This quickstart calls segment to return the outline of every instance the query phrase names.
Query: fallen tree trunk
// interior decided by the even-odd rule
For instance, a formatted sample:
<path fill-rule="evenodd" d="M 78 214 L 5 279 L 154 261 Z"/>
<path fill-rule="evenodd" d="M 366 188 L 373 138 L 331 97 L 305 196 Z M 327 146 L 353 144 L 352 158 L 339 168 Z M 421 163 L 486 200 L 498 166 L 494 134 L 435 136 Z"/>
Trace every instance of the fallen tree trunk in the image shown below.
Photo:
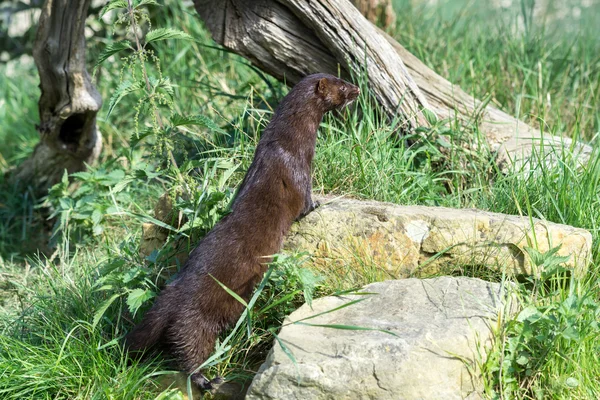
<path fill-rule="evenodd" d="M 478 125 L 492 150 L 498 153 L 498 163 L 505 169 L 514 161 L 521 165 L 537 147 L 559 144 L 559 148 L 571 147 L 586 159 L 591 151 L 589 146 L 573 142 L 569 139 L 548 135 L 505 113 L 476 99 L 434 72 L 391 37 L 371 24 L 346 0 L 314 0 L 310 1 L 274 0 L 194 0 L 196 8 L 216 42 L 244 57 L 266 72 L 293 85 L 306 75 L 315 72 L 341 73 L 343 77 L 349 78 L 350 72 L 358 72 L 367 63 L 370 88 L 391 117 L 396 117 L 398 111 L 410 116 L 418 105 L 427 108 L 441 118 L 455 118 Z M 399 108 L 397 102 L 408 102 L 407 106 Z M 420 117 L 417 122 L 426 125 Z"/>
<path fill-rule="evenodd" d="M 556 159 L 556 155 L 551 152 L 552 147 L 559 150 L 570 147 L 574 153 L 581 155 L 581 162 L 586 162 L 592 151 L 591 147 L 581 143 L 573 142 L 570 138 L 553 136 L 545 133 L 496 108 L 483 103 L 436 73 L 428 67 L 385 32 L 380 31 L 380 35 L 384 35 L 404 61 L 412 77 L 427 99 L 433 111 L 441 118 L 452 118 L 457 117 L 465 123 L 471 122 L 478 125 L 479 129 L 484 135 L 491 150 L 497 153 L 497 161 L 500 167 L 506 172 L 511 164 L 522 166 L 528 159 L 533 151 L 538 151 L 545 146 L 544 153 L 551 163 Z"/>
<path fill-rule="evenodd" d="M 87 164 L 91 164 L 97 160 L 101 150 L 101 136 L 96 127 L 96 115 L 102 104 L 101 98 L 92 83 L 85 66 L 85 39 L 84 34 L 85 22 L 91 0 L 47 0 L 42 9 L 33 54 L 40 77 L 41 96 L 38 103 L 40 123 L 37 128 L 40 134 L 40 141 L 29 158 L 15 169 L 9 172 L 9 181 L 24 186 L 30 186 L 36 194 L 41 195 L 50 187 L 61 180 L 65 170 L 70 173 L 85 170 Z"/>
<path fill-rule="evenodd" d="M 195 0 L 196 8 L 217 42 L 249 59 L 267 72 L 290 83 L 295 83 L 305 75 L 315 72 L 328 72 L 337 75 L 338 60 L 347 73 L 351 71 L 357 76 L 364 72 L 368 73 L 372 91 L 386 112 L 391 115 L 402 114 L 409 128 L 428 124 L 422 112 L 422 108 L 428 108 L 427 101 L 408 73 L 401 58 L 384 36 L 379 34 L 376 27 L 362 16 L 359 11 L 346 0 L 280 0 L 276 2 L 272 0 Z"/>

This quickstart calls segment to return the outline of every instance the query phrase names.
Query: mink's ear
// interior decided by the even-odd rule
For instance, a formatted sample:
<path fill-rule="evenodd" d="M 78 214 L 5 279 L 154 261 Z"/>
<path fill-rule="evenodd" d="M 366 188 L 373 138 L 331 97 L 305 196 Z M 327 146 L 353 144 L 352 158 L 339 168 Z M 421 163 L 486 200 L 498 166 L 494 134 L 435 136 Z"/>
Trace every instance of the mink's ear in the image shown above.
<path fill-rule="evenodd" d="M 323 95 L 326 93 L 327 83 L 327 78 L 322 78 L 318 81 L 317 88 L 317 93 Z"/>

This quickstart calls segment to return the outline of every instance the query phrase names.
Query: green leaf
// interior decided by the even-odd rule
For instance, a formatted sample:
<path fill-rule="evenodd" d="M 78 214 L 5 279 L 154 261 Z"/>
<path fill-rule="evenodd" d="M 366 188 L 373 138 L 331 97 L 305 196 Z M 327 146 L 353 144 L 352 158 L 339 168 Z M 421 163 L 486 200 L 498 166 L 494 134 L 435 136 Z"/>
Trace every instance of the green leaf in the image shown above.
<path fill-rule="evenodd" d="M 436 139 L 436 143 L 441 147 L 449 149 L 452 148 L 452 143 L 447 140 L 444 136 L 441 135 Z"/>
<path fill-rule="evenodd" d="M 102 234 L 104 229 L 103 228 L 101 225 L 94 225 L 93 228 L 92 233 L 93 231 L 93 235 L 98 236 Z"/>
<path fill-rule="evenodd" d="M 144 259 L 148 261 L 151 263 L 156 263 L 157 259 L 158 259 L 159 251 L 156 249 L 154 249 L 149 256 L 148 256 Z"/>
<path fill-rule="evenodd" d="M 122 280 L 123 284 L 126 284 L 130 282 L 140 275 L 142 272 L 142 268 L 138 267 L 134 267 L 129 269 L 124 272 L 122 276 Z"/>
<path fill-rule="evenodd" d="M 129 140 L 130 145 L 128 145 L 132 148 L 134 148 L 145 138 L 155 134 L 155 132 L 153 128 L 146 128 L 137 133 L 132 134 Z"/>
<path fill-rule="evenodd" d="M 127 0 L 111 0 L 100 12 L 100 18 L 101 18 L 107 13 L 110 11 L 115 9 L 126 8 L 128 7 Z"/>
<path fill-rule="evenodd" d="M 528 321 L 530 322 L 534 322 L 538 320 L 542 317 L 542 313 L 535 306 L 531 305 L 522 310 L 517 317 L 516 320 L 520 322 Z"/>
<path fill-rule="evenodd" d="M 524 366 L 528 364 L 529 362 L 529 357 L 528 357 L 525 355 L 521 355 L 516 359 L 516 363 L 522 366 Z"/>
<path fill-rule="evenodd" d="M 159 226 L 159 227 L 175 232 L 181 233 L 179 230 L 155 218 L 145 215 L 137 213 L 133 213 L 126 211 L 122 211 L 114 207 L 109 207 L 106 212 L 106 215 L 124 215 L 135 218 L 139 221 L 144 222 L 149 222 Z"/>
<path fill-rule="evenodd" d="M 224 290 L 247 308 L 248 308 L 248 304 L 237 294 L 218 280 L 213 276 L 209 274 L 210 277 L 221 286 Z"/>
<path fill-rule="evenodd" d="M 169 78 L 164 78 L 159 80 L 155 86 L 156 89 L 163 89 L 173 100 L 174 92 L 173 86 L 171 83 Z"/>
<path fill-rule="evenodd" d="M 125 188 L 132 182 L 135 180 L 131 177 L 128 177 L 119 182 L 111 189 L 111 193 L 118 193 L 122 191 Z"/>
<path fill-rule="evenodd" d="M 524 247 L 524 248 L 530 257 L 533 264 L 537 266 L 543 266 L 546 274 L 550 276 L 554 274 L 554 272 L 561 272 L 556 267 L 567 262 L 570 258 L 570 256 L 562 256 L 554 255 L 560 250 L 561 244 L 543 253 L 542 253 L 535 249 L 530 247 Z"/>
<path fill-rule="evenodd" d="M 154 0 L 142 0 L 135 6 L 136 10 L 137 8 L 145 5 L 149 5 L 162 6 Z"/>
<path fill-rule="evenodd" d="M 171 122 L 174 127 L 181 126 L 195 125 L 204 126 L 208 124 L 213 123 L 209 118 L 203 115 L 183 116 L 179 114 L 174 114 L 171 118 Z"/>
<path fill-rule="evenodd" d="M 119 339 L 120 338 L 115 338 L 101 345 L 100 344 L 97 346 L 97 350 L 101 350 L 107 348 L 115 346 L 118 346 L 120 342 Z"/>
<path fill-rule="evenodd" d="M 295 366 L 297 363 L 296 359 L 294 355 L 291 351 L 283 342 L 275 332 L 271 332 L 277 341 L 281 348 L 284 353 L 290 359 Z"/>
<path fill-rule="evenodd" d="M 95 328 L 105 313 L 106 311 L 110 306 L 120 295 L 121 294 L 114 294 L 114 295 L 110 297 L 110 298 L 103 302 L 96 312 L 95 312 L 93 320 L 92 327 Z"/>
<path fill-rule="evenodd" d="M 91 215 L 87 213 L 74 212 L 71 214 L 71 218 L 75 220 L 85 221 L 89 219 Z"/>
<path fill-rule="evenodd" d="M 101 178 L 99 182 L 101 184 L 104 186 L 111 186 L 116 184 L 120 182 L 124 179 L 126 175 L 124 171 L 120 169 L 117 169 L 112 171 L 108 174 L 104 174 Z"/>
<path fill-rule="evenodd" d="M 66 169 L 65 168 L 63 175 L 61 179 L 61 183 L 66 186 L 68 186 L 69 182 L 69 175 Z"/>
<path fill-rule="evenodd" d="M 433 126 L 433 125 L 437 124 L 438 121 L 436 115 L 431 110 L 424 108 L 422 111 L 423 115 L 429 124 Z"/>
<path fill-rule="evenodd" d="M 111 290 L 113 289 L 113 285 L 109 284 L 104 284 L 106 285 L 101 286 L 94 290 L 98 291 L 102 291 Z"/>
<path fill-rule="evenodd" d="M 297 321 L 292 322 L 284 325 L 285 326 L 291 324 L 297 323 L 323 315 L 351 306 L 355 304 L 363 301 L 367 299 L 362 298 L 364 299 L 358 299 L 350 301 L 342 305 L 329 310 L 306 317 Z"/>
<path fill-rule="evenodd" d="M 304 297 L 307 304 L 312 308 L 312 304 L 313 294 L 315 289 L 318 283 L 322 281 L 324 278 L 314 273 L 308 268 L 298 268 L 298 277 L 302 285 Z"/>
<path fill-rule="evenodd" d="M 170 119 L 174 127 L 179 126 L 190 126 L 188 125 L 202 126 L 207 128 L 211 131 L 217 132 L 221 134 L 229 136 L 229 133 L 222 129 L 213 121 L 209 118 L 203 115 L 183 116 L 176 114 Z"/>
<path fill-rule="evenodd" d="M 73 178 L 78 178 L 76 179 L 83 182 L 91 180 L 93 176 L 91 173 L 87 172 L 76 172 L 69 175 Z"/>
<path fill-rule="evenodd" d="M 135 168 L 134 171 L 135 178 L 140 180 L 144 180 L 153 179 L 157 177 L 161 176 L 162 172 L 155 172 L 152 167 L 153 166 L 148 165 L 146 165 L 143 167 Z"/>
<path fill-rule="evenodd" d="M 144 87 L 142 82 L 132 82 L 128 80 L 123 82 L 119 86 L 115 91 L 109 102 L 109 107 L 107 117 L 108 118 L 112 112 L 115 106 L 127 95 Z"/>
<path fill-rule="evenodd" d="M 570 377 L 565 380 L 565 382 L 566 386 L 570 388 L 575 388 L 579 386 L 579 383 L 577 379 L 572 377 Z"/>
<path fill-rule="evenodd" d="M 263 314 L 269 310 L 270 309 L 277 306 L 282 303 L 289 302 L 298 294 L 302 291 L 298 289 L 298 290 L 295 291 L 268 304 L 263 308 L 259 310 L 258 314 Z"/>
<path fill-rule="evenodd" d="M 376 331 L 388 334 L 397 337 L 401 337 L 393 332 L 388 330 L 376 328 L 372 328 L 359 326 L 339 324 L 315 324 L 303 322 L 293 322 L 296 324 L 309 326 L 336 329 L 342 330 L 365 331 Z"/>
<path fill-rule="evenodd" d="M 156 41 L 170 39 L 192 40 L 192 38 L 190 35 L 182 31 L 171 28 L 159 28 L 161 29 L 156 29 L 148 32 L 145 38 L 146 44 Z"/>
<path fill-rule="evenodd" d="M 97 67 L 111 56 L 123 50 L 128 49 L 133 50 L 129 41 L 125 40 L 126 41 L 117 42 L 109 44 L 99 56 L 97 61 L 94 67 Z"/>
<path fill-rule="evenodd" d="M 99 209 L 95 209 L 92 213 L 91 218 L 94 225 L 98 225 L 101 221 L 103 216 L 103 214 Z"/>
<path fill-rule="evenodd" d="M 221 190 L 225 190 L 227 181 L 230 179 L 234 172 L 238 169 L 241 164 L 235 164 L 237 165 L 233 165 L 224 172 L 221 176 L 218 183 L 219 187 Z"/>
<path fill-rule="evenodd" d="M 524 246 L 524 249 L 528 254 L 531 259 L 532 263 L 536 266 L 539 266 L 543 264 L 544 260 L 544 255 L 534 248 L 526 246 Z"/>
<path fill-rule="evenodd" d="M 570 326 L 564 330 L 561 334 L 562 337 L 568 340 L 579 340 L 580 336 L 578 331 L 574 326 Z"/>
<path fill-rule="evenodd" d="M 155 293 L 149 289 L 145 289 L 137 288 L 130 292 L 126 301 L 130 311 L 134 316 L 138 309 L 148 300 L 154 297 Z"/>

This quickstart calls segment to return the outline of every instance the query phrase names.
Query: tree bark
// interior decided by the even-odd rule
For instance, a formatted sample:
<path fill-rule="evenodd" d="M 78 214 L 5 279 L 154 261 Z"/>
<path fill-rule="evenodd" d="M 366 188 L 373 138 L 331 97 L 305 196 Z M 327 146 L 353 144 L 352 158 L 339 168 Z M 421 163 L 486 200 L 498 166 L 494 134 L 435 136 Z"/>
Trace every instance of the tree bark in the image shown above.
<path fill-rule="evenodd" d="M 47 0 L 43 6 L 33 51 L 33 55 L 40 77 L 41 96 L 38 104 L 40 123 L 37 127 L 40 137 L 40 141 L 29 158 L 9 174 L 9 180 L 18 184 L 30 186 L 36 194 L 42 194 L 50 187 L 61 180 L 65 170 L 69 173 L 85 170 L 87 164 L 93 164 L 99 156 L 102 145 L 101 136 L 96 127 L 96 115 L 102 104 L 101 97 L 93 85 L 85 65 L 85 21 L 91 0 Z"/>
<path fill-rule="evenodd" d="M 391 118 L 397 117 L 398 111 L 410 116 L 418 106 L 427 108 L 440 118 L 457 118 L 463 122 L 476 124 L 485 137 L 491 150 L 497 152 L 499 165 L 506 171 L 511 164 L 523 165 L 534 149 L 539 150 L 541 146 L 568 147 L 579 153 L 582 161 L 587 159 L 592 149 L 588 146 L 560 137 L 548 135 L 505 113 L 476 99 L 434 72 L 391 37 L 371 24 L 346 0 L 252 0 L 194 0 L 196 9 L 217 43 L 241 55 L 266 72 L 290 84 L 295 84 L 305 75 L 316 72 L 339 73 L 344 77 L 360 71 L 366 62 L 370 88 Z M 418 123 L 426 124 L 419 113 Z M 408 99 L 408 105 L 399 108 L 400 103 L 405 104 Z"/>

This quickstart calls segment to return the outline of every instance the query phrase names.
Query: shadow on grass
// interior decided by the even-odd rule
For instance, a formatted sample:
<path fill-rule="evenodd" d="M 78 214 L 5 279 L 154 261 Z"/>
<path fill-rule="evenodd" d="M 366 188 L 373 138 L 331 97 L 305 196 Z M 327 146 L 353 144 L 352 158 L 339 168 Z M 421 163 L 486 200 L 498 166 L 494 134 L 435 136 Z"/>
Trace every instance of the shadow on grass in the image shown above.
<path fill-rule="evenodd" d="M 39 253 L 49 255 L 51 251 L 49 244 L 53 224 L 48 219 L 48 214 L 44 209 L 37 207 L 40 202 L 29 190 L 23 190 L 16 185 L 10 184 L 0 174 L 0 259 L 18 261 L 32 254 Z"/>

